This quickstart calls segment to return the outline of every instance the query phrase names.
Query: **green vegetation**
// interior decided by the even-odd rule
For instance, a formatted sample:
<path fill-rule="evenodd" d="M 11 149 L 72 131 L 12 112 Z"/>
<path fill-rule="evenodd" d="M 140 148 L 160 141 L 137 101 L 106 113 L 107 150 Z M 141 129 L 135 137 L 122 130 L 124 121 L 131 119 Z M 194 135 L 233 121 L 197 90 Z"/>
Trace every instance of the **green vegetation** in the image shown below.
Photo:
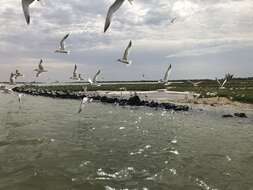
<path fill-rule="evenodd" d="M 247 103 L 253 103 L 253 81 L 252 77 L 247 79 L 232 79 L 225 85 L 226 89 L 219 89 L 218 83 L 214 80 L 195 80 L 192 82 L 196 82 L 203 81 L 199 85 L 194 87 L 191 83 L 185 80 L 177 81 L 168 86 L 164 86 L 163 84 L 155 83 L 142 83 L 130 84 L 125 82 L 120 84 L 105 84 L 99 87 L 87 85 L 68 85 L 46 86 L 34 86 L 34 88 L 38 88 L 46 90 L 65 91 L 63 92 L 69 91 L 74 92 L 83 90 L 83 87 L 87 86 L 87 90 L 90 91 L 102 90 L 105 91 L 117 91 L 124 90 L 120 88 L 125 88 L 129 91 L 149 91 L 168 88 L 168 90 L 177 91 L 190 91 L 195 92 L 201 94 L 201 97 L 214 97 L 212 96 L 226 97 L 232 100 Z"/>
<path fill-rule="evenodd" d="M 219 89 L 219 87 L 216 81 L 212 80 L 205 80 L 200 84 L 196 87 L 192 86 L 191 84 L 186 82 L 182 84 L 174 84 L 172 85 L 172 89 L 176 91 L 192 91 L 201 94 L 201 97 L 211 97 L 214 95 L 221 97 L 226 97 L 234 101 L 237 101 L 247 103 L 253 103 L 253 80 L 251 79 L 232 79 L 225 85 L 226 89 Z M 193 81 L 196 82 L 198 81 Z"/>

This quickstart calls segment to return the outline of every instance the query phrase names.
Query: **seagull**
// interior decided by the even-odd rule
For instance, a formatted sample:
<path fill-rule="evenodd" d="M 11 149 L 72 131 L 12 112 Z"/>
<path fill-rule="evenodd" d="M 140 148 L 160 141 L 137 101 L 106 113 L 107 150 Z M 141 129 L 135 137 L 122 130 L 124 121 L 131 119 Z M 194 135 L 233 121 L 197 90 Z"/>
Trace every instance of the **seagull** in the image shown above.
<path fill-rule="evenodd" d="M 172 24 L 176 21 L 177 17 L 173 17 L 175 18 L 171 18 L 173 19 L 170 21 Z"/>
<path fill-rule="evenodd" d="M 75 80 L 79 79 L 78 78 L 77 73 L 77 65 L 75 63 L 73 74 L 71 78 L 70 76 L 70 79 Z"/>
<path fill-rule="evenodd" d="M 29 8 L 30 4 L 31 4 L 36 0 L 22 0 L 22 5 L 25 18 L 28 25 L 30 24 L 30 13 Z M 38 0 L 36 1 L 41 1 L 39 0 Z"/>
<path fill-rule="evenodd" d="M 9 94 L 13 94 L 14 93 L 12 89 L 10 88 L 5 87 L 7 86 L 1 86 L 0 90 L 4 92 L 3 93 Z"/>
<path fill-rule="evenodd" d="M 73 80 L 78 80 L 79 81 L 84 80 L 81 75 L 82 74 L 78 74 L 77 71 L 77 65 L 75 64 L 73 73 L 72 77 L 69 78 Z"/>
<path fill-rule="evenodd" d="M 84 80 L 81 75 L 82 74 L 78 74 L 78 78 L 79 82 L 80 80 Z"/>
<path fill-rule="evenodd" d="M 164 85 L 169 85 L 170 83 L 168 81 L 169 76 L 171 72 L 172 66 L 171 65 L 171 63 L 165 73 L 164 78 L 159 81 L 160 82 L 166 84 Z"/>
<path fill-rule="evenodd" d="M 128 57 L 129 51 L 132 46 L 132 42 L 131 39 L 126 49 L 125 50 L 124 54 L 122 59 L 118 59 L 119 62 L 129 65 L 133 63 L 132 62 L 131 60 L 128 60 Z"/>
<path fill-rule="evenodd" d="M 87 97 L 84 97 L 81 101 L 80 106 L 78 112 L 79 113 L 81 113 L 85 104 L 93 102 L 91 101 L 93 100 Z"/>
<path fill-rule="evenodd" d="M 82 88 L 84 93 L 87 93 L 87 86 L 83 86 Z"/>
<path fill-rule="evenodd" d="M 68 38 L 70 34 L 68 32 L 68 34 L 64 36 L 60 42 L 60 49 L 56 50 L 55 49 L 55 53 L 63 53 L 67 54 L 70 52 L 66 50 L 65 51 L 64 41 Z"/>
<path fill-rule="evenodd" d="M 189 80 L 187 81 L 192 84 L 194 87 L 198 87 L 200 83 L 201 85 L 202 81 L 197 82 L 193 82 Z"/>
<path fill-rule="evenodd" d="M 47 70 L 45 70 L 42 64 L 43 62 L 43 61 L 41 58 L 39 65 L 38 64 L 38 69 L 34 69 L 34 71 L 38 72 L 36 73 L 36 77 L 39 77 L 40 74 L 44 72 L 47 72 Z"/>
<path fill-rule="evenodd" d="M 115 1 L 110 7 L 107 13 L 105 24 L 104 29 L 104 33 L 106 32 L 109 27 L 110 26 L 113 14 L 119 9 L 124 2 L 126 0 L 115 0 Z M 131 5 L 133 1 L 134 0 L 128 0 Z"/>
<path fill-rule="evenodd" d="M 18 77 L 23 77 L 25 76 L 18 71 L 20 70 L 16 70 L 15 77 L 16 80 Z"/>
<path fill-rule="evenodd" d="M 10 80 L 9 84 L 11 85 L 15 85 L 16 84 L 15 80 L 16 80 L 15 76 L 17 76 L 13 73 L 11 73 L 10 76 Z"/>
<path fill-rule="evenodd" d="M 97 82 L 97 78 L 98 76 L 101 72 L 99 69 L 91 81 L 90 77 L 88 80 L 88 82 L 92 85 L 100 86 Z"/>
<path fill-rule="evenodd" d="M 0 85 L 0 90 L 2 90 L 6 89 L 6 86 L 2 85 Z"/>
<path fill-rule="evenodd" d="M 227 79 L 224 80 L 222 84 L 216 77 L 216 79 L 219 85 L 219 89 L 225 89 L 225 84 L 227 83 Z"/>
<path fill-rule="evenodd" d="M 21 104 L 22 102 L 22 96 L 23 98 L 24 94 L 19 94 L 21 93 L 17 94 L 19 103 Z"/>

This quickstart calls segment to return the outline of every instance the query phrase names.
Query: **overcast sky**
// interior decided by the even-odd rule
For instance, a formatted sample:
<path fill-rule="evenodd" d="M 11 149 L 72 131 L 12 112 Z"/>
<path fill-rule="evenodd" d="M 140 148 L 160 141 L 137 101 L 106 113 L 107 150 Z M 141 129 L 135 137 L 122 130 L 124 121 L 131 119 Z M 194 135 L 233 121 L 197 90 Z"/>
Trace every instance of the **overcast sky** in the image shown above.
<path fill-rule="evenodd" d="M 237 76 L 253 76 L 253 0 L 135 0 L 132 6 L 126 1 L 114 17 L 111 26 L 105 35 L 103 32 L 105 16 L 108 8 L 115 0 L 43 0 L 42 4 L 36 1 L 31 5 L 31 24 L 27 27 L 21 5 L 21 0 L 1 0 L 0 15 L 0 81 L 7 81 L 10 73 L 17 68 L 26 75 L 25 81 L 35 80 L 33 71 L 42 57 L 44 65 L 49 72 L 43 75 L 39 80 L 44 81 L 52 81 L 56 80 L 65 81 L 71 76 L 75 64 L 86 79 L 100 69 L 105 80 L 134 80 L 142 79 L 141 74 L 145 74 L 146 79 L 161 79 L 168 64 L 172 64 L 173 71 L 170 79 L 205 78 L 221 77 L 227 72 L 233 73 Z M 133 47 L 129 56 L 133 63 L 130 67 L 115 61 L 121 57 L 130 39 L 133 41 Z M 66 42 L 67 48 L 72 52 L 68 55 L 55 54 L 54 50 L 59 46 L 58 41 L 67 33 L 72 33 Z M 173 17 L 178 17 L 174 24 L 169 23 Z"/>

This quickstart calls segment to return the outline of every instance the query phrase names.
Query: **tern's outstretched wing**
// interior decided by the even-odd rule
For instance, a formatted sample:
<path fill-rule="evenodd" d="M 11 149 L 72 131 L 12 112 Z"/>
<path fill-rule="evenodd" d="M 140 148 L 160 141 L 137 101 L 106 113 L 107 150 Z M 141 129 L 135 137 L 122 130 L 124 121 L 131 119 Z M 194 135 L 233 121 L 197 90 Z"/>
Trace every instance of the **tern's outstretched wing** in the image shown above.
<path fill-rule="evenodd" d="M 60 47 L 63 51 L 65 49 L 64 45 L 64 41 L 68 38 L 70 34 L 68 32 L 68 34 L 64 36 L 60 42 Z"/>
<path fill-rule="evenodd" d="M 219 86 L 221 86 L 221 82 L 216 78 L 217 83 L 218 81 Z"/>
<path fill-rule="evenodd" d="M 194 85 L 198 85 L 202 83 L 204 81 L 201 81 L 194 83 Z"/>
<path fill-rule="evenodd" d="M 222 87 L 224 87 L 227 82 L 227 79 L 225 79 L 221 86 Z"/>
<path fill-rule="evenodd" d="M 168 78 L 172 68 L 171 63 L 165 73 L 164 77 L 163 82 L 167 82 L 168 80 Z"/>
<path fill-rule="evenodd" d="M 44 70 L 44 68 L 42 64 L 43 62 L 43 60 L 41 58 L 38 68 L 39 66 L 39 70 Z"/>
<path fill-rule="evenodd" d="M 128 60 L 128 57 L 129 51 L 132 46 L 132 41 L 130 41 L 126 49 L 125 50 L 123 57 L 123 60 Z"/>
<path fill-rule="evenodd" d="M 93 81 L 95 84 L 98 76 L 101 72 L 99 69 L 93 78 L 92 82 Z"/>
<path fill-rule="evenodd" d="M 77 77 L 77 65 L 75 64 L 73 73 L 73 77 Z"/>
<path fill-rule="evenodd" d="M 30 24 L 30 13 L 29 8 L 30 4 L 35 0 L 22 0 L 22 6 L 24 14 L 27 24 Z"/>
<path fill-rule="evenodd" d="M 172 17 L 171 23 L 174 23 L 175 22 L 177 18 L 175 16 L 173 19 Z"/>
<path fill-rule="evenodd" d="M 191 83 L 193 85 L 195 84 L 191 81 L 189 79 L 187 82 Z"/>
<path fill-rule="evenodd" d="M 84 97 L 81 101 L 80 106 L 78 112 L 79 113 L 81 113 L 84 106 L 84 104 L 85 104 L 90 100 L 86 97 Z"/>
<path fill-rule="evenodd" d="M 110 26 L 112 17 L 115 12 L 120 8 L 124 1 L 125 0 L 115 0 L 115 1 L 110 7 L 107 13 L 105 24 L 104 28 L 104 32 L 106 32 L 109 27 Z"/>

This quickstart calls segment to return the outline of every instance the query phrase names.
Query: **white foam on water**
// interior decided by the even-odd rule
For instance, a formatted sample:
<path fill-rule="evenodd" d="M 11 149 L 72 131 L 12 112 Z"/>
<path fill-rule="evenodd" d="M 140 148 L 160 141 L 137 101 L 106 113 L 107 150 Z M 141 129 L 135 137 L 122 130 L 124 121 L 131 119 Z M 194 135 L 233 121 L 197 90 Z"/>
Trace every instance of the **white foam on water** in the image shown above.
<path fill-rule="evenodd" d="M 33 175 L 35 176 L 39 175 L 38 174 L 35 170 Z"/>
<path fill-rule="evenodd" d="M 197 185 L 205 190 L 219 190 L 216 188 L 211 188 L 207 183 L 202 180 L 201 180 L 198 178 L 196 178 L 195 181 Z"/>
<path fill-rule="evenodd" d="M 153 113 L 145 113 L 145 115 L 149 116 L 153 116 Z"/>
<path fill-rule="evenodd" d="M 176 175 L 177 173 L 176 169 L 172 168 L 170 169 L 169 170 L 171 174 L 172 172 L 172 175 Z"/>
<path fill-rule="evenodd" d="M 162 117 L 166 116 L 167 112 L 168 111 L 163 111 L 161 114 Z"/>
<path fill-rule="evenodd" d="M 176 150 L 170 150 L 172 151 L 168 151 L 171 153 L 177 155 L 179 155 L 179 152 Z"/>
<path fill-rule="evenodd" d="M 171 140 L 172 145 L 173 144 L 176 144 L 177 142 L 176 136 L 173 140 Z"/>
<path fill-rule="evenodd" d="M 101 179 L 101 177 L 104 178 L 108 179 L 123 180 L 132 178 L 132 176 L 135 172 L 135 169 L 132 167 L 129 167 L 125 168 L 117 172 L 110 174 L 112 173 L 107 173 L 101 168 L 100 167 L 97 171 L 98 178 L 95 179 Z"/>
<path fill-rule="evenodd" d="M 157 179 L 158 175 L 159 174 L 154 174 L 154 175 L 146 178 L 146 180 L 155 181 Z"/>
<path fill-rule="evenodd" d="M 141 154 L 146 150 L 151 149 L 152 146 L 150 145 L 145 145 L 144 148 L 140 148 L 137 152 L 131 152 L 130 155 L 136 155 Z M 147 157 L 147 155 L 144 156 Z"/>
<path fill-rule="evenodd" d="M 105 186 L 105 190 L 116 190 L 116 189 L 109 186 Z"/>
<path fill-rule="evenodd" d="M 89 161 L 85 161 L 83 162 L 78 166 L 83 167 L 88 165 L 92 162 Z"/>
<path fill-rule="evenodd" d="M 232 161 L 231 156 L 230 158 L 227 154 L 226 158 L 229 162 Z"/>
<path fill-rule="evenodd" d="M 72 178 L 71 181 L 73 182 L 77 181 L 77 178 Z"/>

